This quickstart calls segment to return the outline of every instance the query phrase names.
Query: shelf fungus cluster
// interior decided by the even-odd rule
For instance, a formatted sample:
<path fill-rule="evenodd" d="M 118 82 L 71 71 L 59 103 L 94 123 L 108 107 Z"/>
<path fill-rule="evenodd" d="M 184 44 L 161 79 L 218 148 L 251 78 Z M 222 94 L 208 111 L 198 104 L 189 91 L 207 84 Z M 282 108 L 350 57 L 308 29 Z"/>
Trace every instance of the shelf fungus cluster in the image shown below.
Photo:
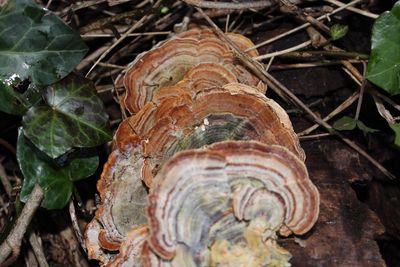
<path fill-rule="evenodd" d="M 193 29 L 164 42 L 138 57 L 119 80 L 125 87 L 124 106 L 133 115 L 122 122 L 114 136 L 113 152 L 109 157 L 98 184 L 101 201 L 94 218 L 87 227 L 85 241 L 89 256 L 105 266 L 289 266 L 290 253 L 277 244 L 278 236 L 301 235 L 310 230 L 317 220 L 319 209 L 319 193 L 309 178 L 304 162 L 305 156 L 286 112 L 274 101 L 266 97 L 264 84 L 236 60 L 230 49 L 208 29 Z M 236 34 L 227 34 L 243 51 L 254 45 L 247 38 Z M 250 50 L 251 57 L 257 55 L 257 50 Z"/>

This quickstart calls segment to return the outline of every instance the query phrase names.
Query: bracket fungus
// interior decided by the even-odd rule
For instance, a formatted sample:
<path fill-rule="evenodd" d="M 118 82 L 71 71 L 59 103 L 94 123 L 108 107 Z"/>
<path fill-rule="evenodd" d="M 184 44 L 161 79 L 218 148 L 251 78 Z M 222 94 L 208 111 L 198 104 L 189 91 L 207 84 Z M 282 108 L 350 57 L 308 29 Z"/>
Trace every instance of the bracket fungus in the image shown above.
<path fill-rule="evenodd" d="M 257 88 L 261 91 L 265 93 L 265 86 L 261 81 L 239 64 L 235 64 L 235 58 L 233 53 L 225 43 L 217 38 L 209 29 L 194 29 L 162 43 L 151 50 L 140 55 L 132 62 L 124 76 L 123 80 L 126 90 L 124 102 L 125 107 L 132 113 L 136 113 L 148 102 L 152 100 L 154 92 L 163 87 L 174 85 L 184 78 L 185 74 L 191 69 L 201 63 L 212 63 L 217 64 L 226 69 L 225 72 L 230 72 L 235 75 L 237 81 Z M 253 47 L 253 43 L 245 37 L 237 34 L 230 34 L 231 38 L 239 46 L 245 48 Z M 257 54 L 256 50 L 252 50 L 251 53 Z"/>
<path fill-rule="evenodd" d="M 129 67 L 124 77 L 116 82 L 127 89 L 123 104 L 133 115 L 122 122 L 114 135 L 113 150 L 105 166 L 97 186 L 101 200 L 95 216 L 86 229 L 85 242 L 89 257 L 100 261 L 102 266 L 166 266 L 289 266 L 290 253 L 277 245 L 277 232 L 282 236 L 306 233 L 316 222 L 319 210 L 319 193 L 310 180 L 304 163 L 305 155 L 286 112 L 274 101 L 266 97 L 264 84 L 238 63 L 229 48 L 208 29 L 197 28 L 180 34 L 138 57 Z M 250 40 L 238 34 L 227 34 L 243 50 L 253 46 Z M 252 49 L 249 54 L 254 57 L 258 52 Z"/>
<path fill-rule="evenodd" d="M 219 253 L 243 256 L 240 250 L 245 250 L 248 258 L 255 257 L 253 262 L 259 262 L 263 264 L 252 266 L 268 266 L 272 258 L 267 244 L 275 244 L 273 260 L 280 260 L 274 257 L 281 254 L 283 250 L 272 241 L 276 238 L 275 232 L 279 230 L 285 235 L 292 233 L 303 234 L 313 226 L 318 216 L 319 208 L 319 193 L 308 177 L 307 171 L 304 164 L 299 158 L 282 146 L 268 145 L 252 141 L 227 141 L 214 144 L 204 149 L 184 151 L 177 154 L 169 160 L 158 174 L 150 190 L 148 214 L 151 233 L 149 239 L 150 246 L 157 255 L 163 259 L 170 260 L 177 256 L 178 251 L 191 254 L 195 266 L 212 266 L 210 257 L 218 260 Z M 241 235 L 228 240 L 220 239 L 231 228 L 239 227 Z M 228 214 L 234 214 L 235 220 L 227 223 L 220 219 L 228 216 Z M 248 251 L 257 251 L 258 245 L 264 253 L 253 255 Z M 287 254 L 283 253 L 283 262 L 288 260 Z"/>
<path fill-rule="evenodd" d="M 129 231 L 138 226 L 147 222 L 144 212 L 147 205 L 147 191 L 139 179 L 134 179 L 137 175 L 137 170 L 141 164 L 140 159 L 135 155 L 133 150 L 126 149 L 123 152 L 118 150 L 113 151 L 104 167 L 101 177 L 97 184 L 97 188 L 99 192 L 102 203 L 97 209 L 95 218 L 90 222 L 86 232 L 86 246 L 90 257 L 99 259 L 103 262 L 109 260 L 103 256 L 102 250 L 113 251 L 119 250 L 121 242 L 124 241 Z"/>
<path fill-rule="evenodd" d="M 143 164 L 139 171 L 145 184 L 150 186 L 153 178 L 157 171 L 167 159 L 177 152 L 183 150 L 199 148 L 205 145 L 226 140 L 255 140 L 270 144 L 277 144 L 285 146 L 303 160 L 305 157 L 286 113 L 276 102 L 266 97 L 261 93 L 248 86 L 236 83 L 226 85 L 222 87 L 214 87 L 196 94 L 184 93 L 188 90 L 180 91 L 180 87 L 172 87 L 160 90 L 158 103 L 147 103 L 140 112 L 121 123 L 115 137 L 116 145 L 122 150 L 127 146 L 135 146 L 141 151 Z"/>

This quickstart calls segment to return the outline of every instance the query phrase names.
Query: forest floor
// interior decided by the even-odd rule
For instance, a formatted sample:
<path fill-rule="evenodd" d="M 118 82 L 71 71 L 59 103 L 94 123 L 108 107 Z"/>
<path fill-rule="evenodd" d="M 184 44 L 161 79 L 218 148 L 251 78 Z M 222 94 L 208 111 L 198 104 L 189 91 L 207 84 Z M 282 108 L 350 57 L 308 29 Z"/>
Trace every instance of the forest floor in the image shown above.
<path fill-rule="evenodd" d="M 303 132 L 314 124 L 313 119 L 300 108 L 281 98 L 269 88 L 266 95 L 274 99 L 287 110 L 307 156 L 306 164 L 311 178 L 321 193 L 321 210 L 319 220 L 311 232 L 301 237 L 280 239 L 280 243 L 293 254 L 292 266 L 400 266 L 400 179 L 390 179 L 360 154 L 336 136 L 319 127 L 313 131 Z M 323 44 L 331 44 L 353 54 L 345 55 L 327 55 L 322 46 L 315 43 L 303 47 L 300 51 L 318 51 L 313 54 L 290 52 L 262 62 L 269 66 L 269 73 L 289 89 L 318 116 L 324 118 L 339 106 L 344 108 L 329 120 L 330 124 L 344 116 L 356 116 L 369 127 L 380 130 L 375 133 L 364 134 L 361 130 L 344 131 L 342 135 L 356 144 L 396 176 L 400 178 L 399 149 L 393 143 L 393 133 L 379 114 L 370 91 L 380 90 L 368 82 L 364 84 L 362 102 L 358 101 L 361 81 L 349 73 L 342 61 L 351 62 L 358 73 L 363 74 L 366 61 L 359 58 L 370 53 L 370 41 L 373 18 L 347 10 L 343 10 L 325 20 L 323 25 L 330 27 L 335 24 L 348 25 L 348 33 L 341 39 Z M 110 1 L 52 1 L 47 8 L 59 15 L 82 35 L 91 50 L 76 71 L 84 76 L 95 65 L 88 77 L 94 81 L 99 94 L 105 103 L 114 131 L 123 117 L 117 100 L 120 93 L 115 91 L 113 83 L 118 75 L 138 54 L 151 48 L 160 41 L 164 40 L 189 19 L 190 23 L 208 25 L 198 12 L 184 3 L 176 1 L 163 1 L 164 10 L 154 12 L 154 18 L 135 31 L 139 35 L 126 37 L 96 64 L 96 59 L 121 38 L 121 34 L 149 10 L 150 1 L 132 1 L 121 3 Z M 33 221 L 32 228 L 42 242 L 47 261 L 52 266 L 96 266 L 96 262 L 88 261 L 75 236 L 71 221 L 68 207 L 58 211 L 39 210 Z M 221 29 L 241 33 L 248 37 L 256 44 L 277 36 L 305 23 L 301 15 L 277 7 L 268 10 L 230 11 L 229 15 L 216 11 L 208 10 L 210 16 Z M 12 207 L 21 181 L 15 157 L 16 132 L 21 123 L 20 118 L 0 113 L 0 160 L 14 187 L 13 194 L 8 197 L 4 189 L 0 188 L 1 203 L 0 226 L 4 226 L 12 213 Z M 96 182 L 101 172 L 101 168 L 94 176 L 75 184 L 74 201 L 80 226 L 82 230 L 93 216 L 96 202 Z M 302 30 L 260 47 L 259 54 L 263 55 L 287 49 L 308 41 L 315 35 L 329 36 L 314 25 L 315 32 Z M 306 1 L 297 7 L 302 11 L 317 17 L 338 7 L 325 1 Z M 364 1 L 358 8 L 377 14 L 389 9 L 395 1 Z M 35 260 L 29 245 L 25 241 L 20 258 L 12 266 L 34 266 Z M 109 144 L 102 149 L 102 163 L 106 161 L 110 148 Z M 38 2 L 46 7 L 47 1 L 43 0 Z M 351 105 L 345 107 L 351 101 Z"/>

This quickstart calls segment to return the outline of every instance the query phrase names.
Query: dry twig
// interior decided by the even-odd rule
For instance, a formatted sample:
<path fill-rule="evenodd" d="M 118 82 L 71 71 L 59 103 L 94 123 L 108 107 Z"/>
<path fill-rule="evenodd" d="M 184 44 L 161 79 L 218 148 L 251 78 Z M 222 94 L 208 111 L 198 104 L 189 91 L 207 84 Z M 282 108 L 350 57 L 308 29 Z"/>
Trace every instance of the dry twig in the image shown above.
<path fill-rule="evenodd" d="M 331 60 L 333 61 L 326 60 L 322 60 L 322 61 L 306 63 L 302 63 L 284 64 L 275 64 L 271 66 L 271 70 L 283 70 L 292 69 L 311 68 L 325 66 L 340 65 L 342 64 L 342 60 Z M 350 59 L 349 62 L 354 64 L 361 63 L 363 61 Z"/>
<path fill-rule="evenodd" d="M 286 54 L 290 52 L 293 52 L 311 45 L 312 41 L 310 40 L 309 40 L 297 45 L 283 50 L 270 53 L 254 57 L 254 59 L 259 60 L 267 59 L 272 57 L 279 56 Z"/>
<path fill-rule="evenodd" d="M 46 258 L 44 254 L 43 249 L 41 242 L 39 238 L 36 234 L 32 228 L 29 232 L 29 237 L 28 239 L 33 251 L 37 261 L 40 267 L 49 267 L 49 265 L 46 260 Z"/>
<path fill-rule="evenodd" d="M 358 102 L 355 117 L 355 119 L 358 120 L 361 109 L 362 102 L 365 89 L 366 82 L 366 78 L 365 78 L 367 66 L 366 62 L 363 62 L 363 78 L 361 86 L 360 85 L 360 90 Z"/>
<path fill-rule="evenodd" d="M 77 220 L 76 212 L 74 204 L 73 199 L 71 199 L 69 205 L 69 212 L 72 224 L 72 225 L 75 235 L 83 250 L 87 253 L 87 250 L 85 245 L 84 244 L 83 240 L 83 236 L 80 228 L 79 227 L 78 218 Z"/>
<path fill-rule="evenodd" d="M 276 5 L 278 1 L 274 0 L 262 0 L 256 1 L 238 2 L 240 3 L 232 2 L 218 2 L 202 0 L 182 0 L 185 2 L 190 5 L 203 8 L 224 9 L 237 9 L 241 10 L 250 9 L 256 9 L 270 7 Z"/>
<path fill-rule="evenodd" d="M 324 116 L 323 121 L 327 122 L 328 121 L 332 118 L 346 109 L 350 106 L 358 99 L 359 95 L 359 93 L 357 92 L 355 92 L 348 98 L 336 108 L 325 117 Z M 299 133 L 298 132 L 298 136 L 304 136 L 309 134 L 320 126 L 321 125 L 317 123 L 307 129 Z"/>
<path fill-rule="evenodd" d="M 144 15 L 140 20 L 133 24 L 131 28 L 127 31 L 119 38 L 112 45 L 106 49 L 92 66 L 87 73 L 86 78 L 97 65 L 102 60 L 107 56 L 109 52 L 110 52 L 120 43 L 130 34 L 135 30 L 142 26 L 144 22 L 154 17 L 153 13 L 148 15 Z M 162 0 L 158 0 L 154 5 L 153 7 L 158 7 L 160 4 Z"/>
<path fill-rule="evenodd" d="M 368 11 L 363 10 L 349 6 L 350 7 L 346 7 L 346 9 L 355 13 L 357 13 L 364 16 L 374 19 L 378 18 L 379 15 L 372 13 Z M 341 7 L 345 5 L 345 4 L 339 1 L 335 0 L 324 0 L 327 2 L 335 5 Z"/>
<path fill-rule="evenodd" d="M 325 137 L 333 136 L 333 134 L 331 133 L 322 133 L 320 134 L 311 135 L 303 136 L 299 137 L 300 141 L 306 141 L 318 139 Z"/>
<path fill-rule="evenodd" d="M 7 149 L 10 152 L 14 155 L 16 154 L 16 151 L 14 147 L 5 140 L 1 138 L 0 139 L 0 145 Z"/>
<path fill-rule="evenodd" d="M 3 165 L 2 165 L 0 161 L 0 179 L 3 186 L 5 190 L 8 197 L 11 197 L 12 191 L 12 186 L 9 180 Z"/>
<path fill-rule="evenodd" d="M 304 24 L 291 30 L 274 37 L 258 44 L 246 50 L 245 52 L 249 51 L 253 49 L 256 49 L 262 46 L 269 44 L 282 38 L 288 36 L 305 28 L 311 25 L 312 24 L 308 22 Z M 352 6 L 364 0 L 353 0 L 347 4 L 336 9 L 329 13 L 319 17 L 315 20 L 322 20 L 327 18 L 332 15 L 337 13 L 345 9 L 350 6 Z"/>
<path fill-rule="evenodd" d="M 20 250 L 21 242 L 26 230 L 32 219 L 35 212 L 40 205 L 44 195 L 42 188 L 36 183 L 18 219 L 10 233 L 4 242 L 0 245 L 0 264 L 7 265 L 13 262 L 18 257 Z M 12 256 L 8 259 L 7 258 L 12 252 Z"/>

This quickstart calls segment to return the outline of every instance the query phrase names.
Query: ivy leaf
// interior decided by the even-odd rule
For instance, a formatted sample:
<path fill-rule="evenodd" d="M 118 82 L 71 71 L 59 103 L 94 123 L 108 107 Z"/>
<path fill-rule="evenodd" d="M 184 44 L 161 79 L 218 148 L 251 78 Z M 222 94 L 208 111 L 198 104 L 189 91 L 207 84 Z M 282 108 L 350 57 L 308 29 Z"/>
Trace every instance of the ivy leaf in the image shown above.
<path fill-rule="evenodd" d="M 348 31 L 348 27 L 347 25 L 335 24 L 330 28 L 330 33 L 332 40 L 337 40 L 342 38 L 346 35 Z"/>
<path fill-rule="evenodd" d="M 394 143 L 399 146 L 400 146 L 400 123 L 396 123 L 394 124 L 390 124 L 391 129 L 395 132 L 395 138 Z"/>
<path fill-rule="evenodd" d="M 382 13 L 375 22 L 372 31 L 372 37 L 371 41 L 372 45 L 371 49 L 372 49 L 369 61 L 366 78 L 370 81 L 393 95 L 400 93 L 400 1 L 397 1 L 391 11 Z"/>
<path fill-rule="evenodd" d="M 22 115 L 26 113 L 28 109 L 36 103 L 41 100 L 41 95 L 39 91 L 36 87 L 31 84 L 24 84 L 24 82 L 15 77 L 11 77 L 10 79 L 2 80 L 0 78 L 0 110 L 7 113 L 15 115 Z"/>
<path fill-rule="evenodd" d="M 87 52 L 87 47 L 77 32 L 75 32 L 59 18 L 52 14 L 45 14 L 45 10 L 30 0 L 9 0 L 0 7 L 0 76 L 2 81 L 15 76 L 21 80 L 30 79 L 34 85 L 46 85 L 51 84 L 61 79 L 71 72 Z"/>
<path fill-rule="evenodd" d="M 32 146 L 24 135 L 21 127 L 18 134 L 17 153 L 17 159 L 24 178 L 23 184 L 20 196 L 21 201 L 25 202 L 28 198 L 35 184 L 39 184 L 42 188 L 44 192 L 44 198 L 41 204 L 42 207 L 49 209 L 59 209 L 64 207 L 68 202 L 71 196 L 73 187 L 73 182 L 87 177 L 91 175 L 96 171 L 99 161 L 98 156 L 84 157 L 78 157 L 73 159 L 64 166 L 58 166 L 52 162 L 47 161 L 39 156 L 38 151 Z"/>
<path fill-rule="evenodd" d="M 70 75 L 58 83 L 48 87 L 42 96 L 47 104 L 37 105 L 29 109 L 23 119 L 24 133 L 38 148 L 52 158 L 57 158 L 74 147 L 94 147 L 112 139 L 111 132 L 108 126 L 108 115 L 104 109 L 103 103 L 100 98 L 96 95 L 95 88 L 92 82 L 74 75 Z"/>
<path fill-rule="evenodd" d="M 347 130 L 351 130 L 355 129 L 357 125 L 357 121 L 350 117 L 346 116 L 345 116 L 335 121 L 334 125 L 333 123 L 333 128 L 340 131 Z"/>
<path fill-rule="evenodd" d="M 349 130 L 353 130 L 356 128 L 360 129 L 364 134 L 376 132 L 379 130 L 375 129 L 374 129 L 367 126 L 361 121 L 360 120 L 356 120 L 353 118 L 346 116 L 344 116 L 338 120 L 333 124 L 333 128 L 340 131 Z"/>

